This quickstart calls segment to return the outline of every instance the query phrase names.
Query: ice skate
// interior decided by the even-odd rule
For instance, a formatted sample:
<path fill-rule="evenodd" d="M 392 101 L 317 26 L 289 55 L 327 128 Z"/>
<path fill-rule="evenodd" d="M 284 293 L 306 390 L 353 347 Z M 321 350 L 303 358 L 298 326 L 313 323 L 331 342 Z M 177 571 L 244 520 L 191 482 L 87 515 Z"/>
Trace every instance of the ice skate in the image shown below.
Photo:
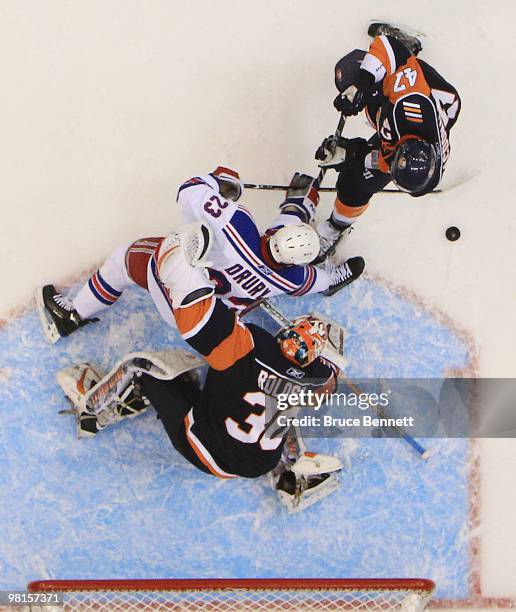
<path fill-rule="evenodd" d="M 325 271 L 330 275 L 331 281 L 331 285 L 325 290 L 320 293 L 325 296 L 330 296 L 334 294 L 357 279 L 362 273 L 365 267 L 365 262 L 363 258 L 359 256 L 357 256 L 338 264 L 328 260 L 325 262 L 324 267 Z"/>
<path fill-rule="evenodd" d="M 317 225 L 317 231 L 319 235 L 320 243 L 320 249 L 319 254 L 313 263 L 316 264 L 324 262 L 327 258 L 332 256 L 335 252 L 341 240 L 348 236 L 351 231 L 351 226 L 344 228 L 339 228 L 336 226 L 328 219 L 328 220 L 323 221 Z"/>
<path fill-rule="evenodd" d="M 367 31 L 368 35 L 374 38 L 375 36 L 386 35 L 391 36 L 401 42 L 408 48 L 412 55 L 417 56 L 423 47 L 423 42 L 425 35 L 419 32 L 404 27 L 397 24 L 391 24 L 386 22 L 382 22 L 378 20 L 373 20 L 370 24 Z"/>
<path fill-rule="evenodd" d="M 46 285 L 36 290 L 36 302 L 44 332 L 50 343 L 55 343 L 61 338 L 69 335 L 81 327 L 93 322 L 97 322 L 98 318 L 86 319 L 82 319 L 73 306 L 72 302 L 57 291 L 53 285 Z"/>

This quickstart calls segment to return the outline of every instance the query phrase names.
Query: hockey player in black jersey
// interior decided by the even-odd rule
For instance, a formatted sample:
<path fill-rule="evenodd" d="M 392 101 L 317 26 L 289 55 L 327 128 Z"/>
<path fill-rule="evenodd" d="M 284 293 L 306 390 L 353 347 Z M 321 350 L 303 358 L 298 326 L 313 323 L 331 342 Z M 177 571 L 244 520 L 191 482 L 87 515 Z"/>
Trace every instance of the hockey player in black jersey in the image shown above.
<path fill-rule="evenodd" d="M 337 367 L 319 357 L 327 341 L 328 325 L 313 317 L 302 317 L 275 337 L 256 325 L 242 323 L 237 314 L 214 296 L 215 286 L 205 273 L 209 234 L 203 225 L 180 235 L 169 243 L 168 253 L 153 264 L 155 280 L 176 321 L 179 332 L 188 345 L 204 358 L 209 367 L 203 387 L 188 372 L 200 366 L 199 359 L 183 351 L 170 351 L 163 353 L 131 354 L 124 359 L 105 377 L 97 366 L 85 362 L 59 372 L 58 381 L 76 408 L 80 436 L 94 435 L 107 425 L 145 411 L 150 404 L 154 407 L 174 446 L 188 461 L 204 472 L 223 478 L 244 477 L 255 478 L 276 468 L 281 459 L 286 432 L 276 438 L 268 424 L 273 423 L 274 404 L 266 405 L 280 393 L 295 393 L 301 390 L 323 393 L 335 389 Z"/>
<path fill-rule="evenodd" d="M 413 196 L 422 196 L 434 190 L 440 182 L 450 153 L 449 134 L 459 115 L 461 104 L 457 90 L 432 67 L 417 56 L 422 46 L 417 37 L 388 24 L 378 23 L 370 25 L 369 34 L 374 38 L 368 51 L 355 50 L 340 60 L 335 67 L 335 82 L 339 92 L 334 102 L 335 108 L 346 116 L 356 115 L 363 110 L 376 133 L 368 140 L 361 138 L 339 138 L 336 149 L 331 137 L 326 138 L 315 154 L 322 167 L 333 168 L 339 172 L 337 183 L 337 196 L 331 216 L 317 227 L 322 241 L 319 262 L 332 253 L 344 232 L 367 208 L 372 195 L 385 187 L 391 180 L 402 190 Z M 356 91 L 350 100 L 350 91 Z"/>

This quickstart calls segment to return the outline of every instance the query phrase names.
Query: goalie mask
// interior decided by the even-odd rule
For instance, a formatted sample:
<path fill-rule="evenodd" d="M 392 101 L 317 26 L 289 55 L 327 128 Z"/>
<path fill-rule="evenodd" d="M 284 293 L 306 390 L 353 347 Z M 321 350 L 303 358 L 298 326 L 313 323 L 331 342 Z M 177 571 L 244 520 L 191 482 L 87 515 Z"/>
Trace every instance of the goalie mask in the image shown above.
<path fill-rule="evenodd" d="M 321 354 L 325 347 L 328 339 L 328 335 L 327 328 L 324 322 L 310 315 L 304 315 L 293 320 L 291 324 L 281 329 L 277 334 L 277 338 L 281 351 L 286 358 L 300 367 L 306 367 L 316 359 Z"/>

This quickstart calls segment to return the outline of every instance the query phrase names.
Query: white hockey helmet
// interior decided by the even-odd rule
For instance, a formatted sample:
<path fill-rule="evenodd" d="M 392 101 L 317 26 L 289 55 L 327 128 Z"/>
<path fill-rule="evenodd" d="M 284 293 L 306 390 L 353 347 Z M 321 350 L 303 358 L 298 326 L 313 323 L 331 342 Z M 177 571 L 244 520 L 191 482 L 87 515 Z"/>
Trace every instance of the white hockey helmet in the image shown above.
<path fill-rule="evenodd" d="M 295 225 L 290 225 L 282 227 L 269 237 L 269 246 L 272 257 L 276 263 L 283 264 L 299 265 L 311 263 L 318 256 L 320 249 L 320 241 L 317 232 L 308 224 L 302 223 Z"/>
<path fill-rule="evenodd" d="M 238 172 L 229 168 L 221 166 L 219 166 L 211 173 L 216 179 L 220 186 L 220 192 L 225 198 L 237 202 L 242 195 L 244 187 Z"/>

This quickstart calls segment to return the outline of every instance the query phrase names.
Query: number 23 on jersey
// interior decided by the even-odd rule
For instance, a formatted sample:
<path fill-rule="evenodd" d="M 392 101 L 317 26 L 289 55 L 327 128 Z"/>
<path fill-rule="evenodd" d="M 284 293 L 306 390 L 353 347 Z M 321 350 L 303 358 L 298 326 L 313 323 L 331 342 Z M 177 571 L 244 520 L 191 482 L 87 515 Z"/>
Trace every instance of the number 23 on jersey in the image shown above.
<path fill-rule="evenodd" d="M 203 206 L 204 210 L 213 217 L 216 218 L 220 217 L 223 209 L 227 208 L 228 202 L 220 199 L 217 195 L 213 195 Z"/>

